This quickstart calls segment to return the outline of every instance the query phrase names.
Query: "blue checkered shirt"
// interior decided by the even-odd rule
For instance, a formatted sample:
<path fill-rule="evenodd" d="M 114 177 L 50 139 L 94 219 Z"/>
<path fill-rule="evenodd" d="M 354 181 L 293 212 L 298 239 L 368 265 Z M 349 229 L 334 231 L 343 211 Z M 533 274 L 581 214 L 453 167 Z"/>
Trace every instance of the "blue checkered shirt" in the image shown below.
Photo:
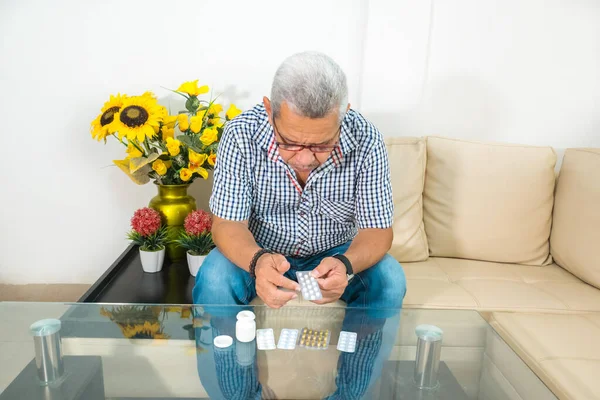
<path fill-rule="evenodd" d="M 324 163 L 312 171 L 303 189 L 299 183 L 293 169 L 285 163 L 279 155 L 274 133 L 262 103 L 243 113 L 228 123 L 219 144 L 217 161 L 215 166 L 213 190 L 210 201 L 211 212 L 222 219 L 238 221 L 247 220 L 249 229 L 257 242 L 263 247 L 287 256 L 305 257 L 317 254 L 349 241 L 357 235 L 358 229 L 391 227 L 393 220 L 393 204 L 389 165 L 386 148 L 381 133 L 357 111 L 349 110 L 342 121 L 339 144 Z"/>

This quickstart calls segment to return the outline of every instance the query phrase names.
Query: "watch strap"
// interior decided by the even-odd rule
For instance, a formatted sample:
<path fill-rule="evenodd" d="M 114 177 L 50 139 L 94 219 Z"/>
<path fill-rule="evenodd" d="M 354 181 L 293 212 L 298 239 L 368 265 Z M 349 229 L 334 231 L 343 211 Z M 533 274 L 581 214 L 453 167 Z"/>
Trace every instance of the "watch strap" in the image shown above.
<path fill-rule="evenodd" d="M 345 266 L 347 275 L 353 275 L 354 273 L 351 262 L 350 261 L 345 255 L 341 254 L 338 254 L 331 256 L 341 261 Z"/>

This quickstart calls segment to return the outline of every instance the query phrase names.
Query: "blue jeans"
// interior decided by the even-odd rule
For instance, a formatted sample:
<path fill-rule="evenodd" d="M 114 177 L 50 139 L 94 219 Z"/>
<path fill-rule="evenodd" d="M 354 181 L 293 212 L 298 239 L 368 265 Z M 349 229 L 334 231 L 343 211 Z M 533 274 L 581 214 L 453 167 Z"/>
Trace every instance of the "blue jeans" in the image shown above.
<path fill-rule="evenodd" d="M 406 281 L 401 265 L 392 257 L 386 254 L 379 262 L 370 268 L 355 275 L 340 298 L 348 304 L 341 330 L 357 332 L 357 353 L 341 353 L 338 362 L 337 389 L 328 399 L 348 399 L 373 398 L 370 394 L 393 347 L 400 320 L 399 314 L 406 290 Z M 213 316 L 210 330 L 196 329 L 196 341 L 201 339 L 208 343 L 217 335 L 225 334 L 235 337 L 235 311 L 229 316 L 226 305 L 248 305 L 256 296 L 255 282 L 248 273 L 230 262 L 218 249 L 214 249 L 205 260 L 197 275 L 193 295 L 194 304 L 208 305 L 204 308 Z M 198 369 L 201 381 L 212 399 L 239 399 L 262 398 L 265 389 L 258 380 L 256 360 L 250 365 L 235 363 L 235 343 L 234 347 L 222 350 L 208 346 L 207 351 L 198 354 Z M 317 255 L 305 258 L 287 257 L 291 267 L 284 275 L 297 282 L 295 271 L 312 270 L 326 257 L 345 252 L 350 245 L 349 242 Z"/>
<path fill-rule="evenodd" d="M 196 283 L 193 289 L 193 300 L 195 304 L 229 305 L 248 305 L 256 296 L 255 282 L 249 273 L 238 267 L 221 254 L 219 250 L 215 248 L 210 252 L 196 276 Z M 397 309 L 401 308 L 406 289 L 406 279 L 401 265 L 392 257 L 386 254 L 379 262 L 366 270 L 355 275 L 348 285 L 341 298 L 349 307 L 364 307 L 384 309 Z M 285 274 L 287 278 L 297 281 L 294 271 L 309 271 L 318 266 L 322 259 L 339 253 L 343 253 L 349 248 L 351 241 L 319 254 L 307 258 L 286 257 L 291 267 Z"/>

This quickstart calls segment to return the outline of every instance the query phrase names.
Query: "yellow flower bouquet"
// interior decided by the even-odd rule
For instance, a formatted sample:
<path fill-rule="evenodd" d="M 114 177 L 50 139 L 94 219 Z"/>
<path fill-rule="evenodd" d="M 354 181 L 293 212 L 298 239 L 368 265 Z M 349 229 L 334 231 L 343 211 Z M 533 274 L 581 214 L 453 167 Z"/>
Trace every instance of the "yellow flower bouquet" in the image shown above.
<path fill-rule="evenodd" d="M 177 90 L 171 90 L 186 99 L 185 106 L 186 110 L 172 116 L 165 107 L 159 104 L 157 99 L 153 93 L 147 92 L 139 96 L 111 95 L 98 116 L 91 124 L 91 134 L 94 139 L 106 142 L 108 137 L 112 136 L 125 146 L 127 155 L 123 160 L 113 160 L 115 164 L 137 184 L 147 184 L 152 178 L 158 185 L 176 185 L 190 183 L 199 176 L 207 180 L 209 170 L 213 169 L 216 161 L 218 145 L 226 123 L 242 112 L 232 103 L 223 118 L 223 106 L 215 102 L 215 99 L 203 100 L 198 97 L 209 92 L 208 86 L 198 86 L 198 80 L 183 83 Z M 175 128 L 182 134 L 175 138 Z"/>
<path fill-rule="evenodd" d="M 165 334 L 163 323 L 166 312 L 164 307 L 156 306 L 146 306 L 129 305 L 125 306 L 100 307 L 100 315 L 107 317 L 118 325 L 125 338 L 134 339 L 170 339 L 169 335 Z"/>

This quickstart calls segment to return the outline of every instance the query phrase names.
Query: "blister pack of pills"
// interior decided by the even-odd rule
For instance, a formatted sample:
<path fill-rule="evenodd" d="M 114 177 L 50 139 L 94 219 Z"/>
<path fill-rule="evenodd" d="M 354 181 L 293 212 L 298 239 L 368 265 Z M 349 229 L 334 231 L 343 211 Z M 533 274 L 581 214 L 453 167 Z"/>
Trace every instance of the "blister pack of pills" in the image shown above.
<path fill-rule="evenodd" d="M 329 344 L 330 338 L 330 330 L 315 330 L 308 328 L 303 328 L 299 340 L 299 346 L 309 349 L 315 349 L 322 350 L 327 349 Z"/>
<path fill-rule="evenodd" d="M 310 271 L 296 271 L 297 279 L 301 289 L 302 295 L 305 300 L 318 300 L 323 298 L 322 293 L 316 279 L 310 273 Z"/>
<path fill-rule="evenodd" d="M 277 345 L 277 349 L 291 350 L 295 349 L 298 336 L 299 332 L 297 329 L 289 329 L 283 328 L 281 331 Z"/>
<path fill-rule="evenodd" d="M 355 352 L 356 348 L 357 337 L 357 333 L 353 332 L 341 331 L 338 341 L 337 348 L 339 351 L 351 353 Z"/>
<path fill-rule="evenodd" d="M 256 336 L 257 346 L 259 350 L 272 350 L 276 349 L 274 337 L 274 333 L 272 327 L 267 329 L 256 329 Z"/>

